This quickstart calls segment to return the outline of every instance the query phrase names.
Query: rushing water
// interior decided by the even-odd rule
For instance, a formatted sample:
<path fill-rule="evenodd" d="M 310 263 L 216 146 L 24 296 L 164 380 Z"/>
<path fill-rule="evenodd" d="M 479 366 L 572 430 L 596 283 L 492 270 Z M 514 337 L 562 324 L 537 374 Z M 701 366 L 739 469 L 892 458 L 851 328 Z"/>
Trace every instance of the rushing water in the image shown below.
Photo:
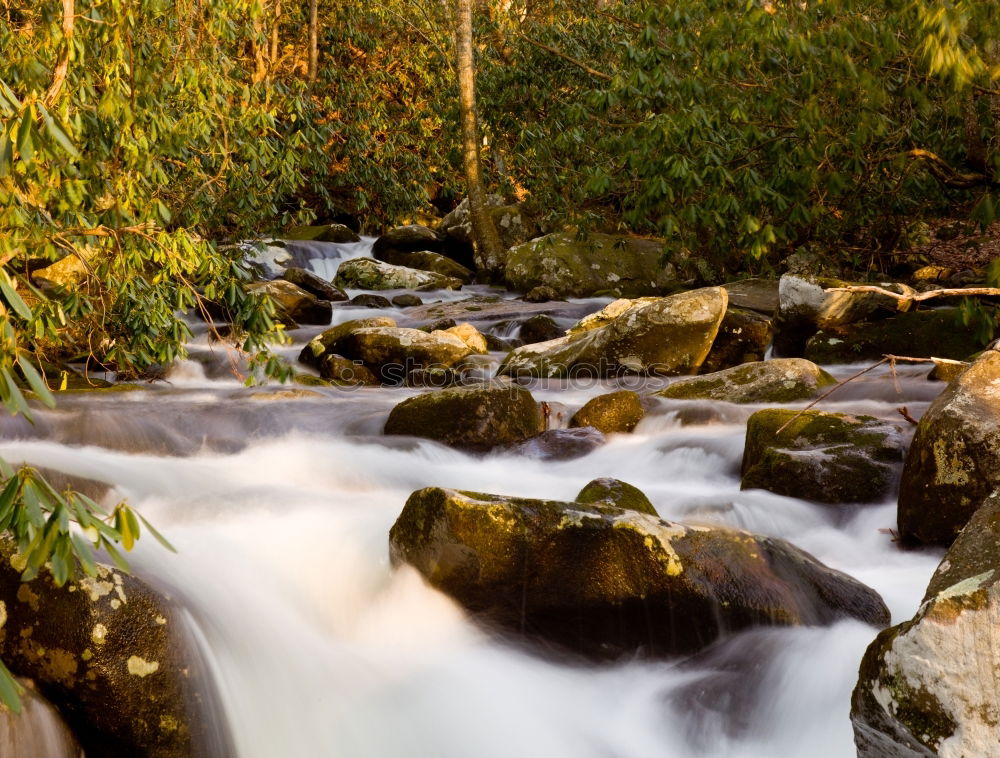
<path fill-rule="evenodd" d="M 180 555 L 167 554 L 148 539 L 138 546 L 134 563 L 138 572 L 177 589 L 213 668 L 239 758 L 776 758 L 846 758 L 855 755 L 848 711 L 860 657 L 877 630 L 853 621 L 826 628 L 762 629 L 738 634 L 691 660 L 666 662 L 628 661 L 600 669 L 547 661 L 502 645 L 472 624 L 454 603 L 426 585 L 414 571 L 389 566 L 387 540 L 390 527 L 413 489 L 434 485 L 506 494 L 571 500 L 585 483 L 598 476 L 620 477 L 644 490 L 665 519 L 728 524 L 785 538 L 881 592 L 896 622 L 913 614 L 939 555 L 897 551 L 886 530 L 895 526 L 894 503 L 834 508 L 738 487 L 746 417 L 757 407 L 664 400 L 631 435 L 617 435 L 583 458 L 555 463 L 508 455 L 473 457 L 430 442 L 382 438 L 379 432 L 391 407 L 418 390 L 322 388 L 299 394 L 280 387 L 243 388 L 237 377 L 241 366 L 203 336 L 193 344 L 193 360 L 176 366 L 166 382 L 122 392 L 67 395 L 55 411 L 40 412 L 35 428 L 13 419 L 0 423 L 0 456 L 82 479 L 109 503 L 124 496 L 177 545 Z M 940 388 L 913 369 L 895 378 L 883 373 L 854 381 L 822 405 L 827 410 L 862 412 L 901 422 L 897 406 L 918 417 Z M 339 259 L 366 254 L 367 247 L 299 243 L 295 260 L 331 277 Z M 532 388 L 536 398 L 572 409 L 617 385 L 606 381 L 571 387 L 552 382 Z M 361 308 L 335 309 L 336 321 L 371 314 Z M 301 341 L 319 329 L 293 333 Z"/>

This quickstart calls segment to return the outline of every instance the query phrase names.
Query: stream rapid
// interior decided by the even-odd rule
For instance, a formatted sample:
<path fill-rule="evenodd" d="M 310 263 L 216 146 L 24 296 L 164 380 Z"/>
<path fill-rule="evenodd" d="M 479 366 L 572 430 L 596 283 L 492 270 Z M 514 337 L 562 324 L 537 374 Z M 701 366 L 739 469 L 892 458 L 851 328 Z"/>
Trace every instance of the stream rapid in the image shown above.
<path fill-rule="evenodd" d="M 188 359 L 173 367 L 164 381 L 120 391 L 64 393 L 56 409 L 39 411 L 34 426 L 21 419 L 0 420 L 0 457 L 64 475 L 110 506 L 125 497 L 180 551 L 174 556 L 145 538 L 130 559 L 138 576 L 170 587 L 179 597 L 215 680 L 237 758 L 852 758 L 855 754 L 848 709 L 860 658 L 878 630 L 851 620 L 820 628 L 765 628 L 736 634 L 693 658 L 665 661 L 629 660 L 599 667 L 546 659 L 504 644 L 476 626 L 454 602 L 429 587 L 414 570 L 389 565 L 388 532 L 412 490 L 435 486 L 568 501 L 592 478 L 613 476 L 641 488 L 666 520 L 730 525 L 786 539 L 880 592 L 897 622 L 912 616 L 941 554 L 899 551 L 892 541 L 895 502 L 830 507 L 759 491 L 741 491 L 739 473 L 747 416 L 761 407 L 663 399 L 631 435 L 611 435 L 606 444 L 573 461 L 547 461 L 508 453 L 475 457 L 432 442 L 380 436 L 389 409 L 419 389 L 243 386 L 240 360 L 197 330 Z M 821 404 L 823 410 L 870 414 L 907 426 L 895 409 L 904 405 L 917 418 L 941 388 L 920 367 L 867 373 Z M 551 402 L 556 427 L 591 397 L 629 385 L 623 380 L 529 384 L 536 399 Z M 297 263 L 331 279 L 341 259 L 370 255 L 370 240 L 352 245 L 293 243 L 289 248 Z M 390 315 L 406 326 L 406 311 L 334 306 L 334 323 L 372 315 Z M 292 359 L 321 326 L 291 331 L 295 344 L 278 350 Z M 459 292 L 420 293 L 426 304 L 490 291 L 474 286 Z M 608 300 L 577 301 L 582 312 L 596 310 Z M 860 367 L 837 366 L 834 375 L 845 378 Z"/>

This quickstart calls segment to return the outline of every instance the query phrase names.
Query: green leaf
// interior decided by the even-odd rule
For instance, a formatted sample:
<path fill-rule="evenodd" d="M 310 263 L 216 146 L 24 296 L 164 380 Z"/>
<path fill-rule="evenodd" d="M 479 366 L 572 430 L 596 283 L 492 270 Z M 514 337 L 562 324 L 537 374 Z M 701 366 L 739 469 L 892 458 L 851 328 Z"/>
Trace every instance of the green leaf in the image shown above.
<path fill-rule="evenodd" d="M 22 318 L 29 321 L 33 315 L 31 310 L 17 292 L 14 287 L 14 283 L 5 270 L 0 269 L 0 292 L 13 310 Z"/>
<path fill-rule="evenodd" d="M 81 157 L 80 153 L 66 134 L 48 112 L 43 109 L 42 111 L 44 124 L 48 133 L 64 151 L 72 157 L 77 159 Z"/>
<path fill-rule="evenodd" d="M 142 523 L 146 528 L 161 545 L 172 552 L 176 553 L 178 552 L 174 546 L 157 530 L 151 525 L 151 523 L 140 514 L 137 514 Z"/>
<path fill-rule="evenodd" d="M 17 681 L 0 659 L 0 702 L 16 714 L 21 714 L 21 699 L 24 689 Z"/>
<path fill-rule="evenodd" d="M 55 400 L 51 392 L 40 375 L 28 360 L 19 357 L 18 364 L 27 382 L 32 389 L 38 396 L 39 400 L 49 408 L 55 407 Z"/>

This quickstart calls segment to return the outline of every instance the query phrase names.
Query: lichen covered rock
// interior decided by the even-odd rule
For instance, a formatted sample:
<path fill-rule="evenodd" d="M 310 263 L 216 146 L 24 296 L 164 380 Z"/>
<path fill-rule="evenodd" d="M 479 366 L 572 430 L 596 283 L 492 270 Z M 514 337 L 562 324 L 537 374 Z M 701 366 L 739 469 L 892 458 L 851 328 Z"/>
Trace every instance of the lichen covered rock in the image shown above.
<path fill-rule="evenodd" d="M 598 396 L 589 401 L 573 415 L 570 421 L 570 427 L 593 427 L 606 434 L 632 432 L 645 414 L 639 395 L 635 391 L 623 390 Z"/>
<path fill-rule="evenodd" d="M 464 284 L 472 283 L 475 277 L 474 272 L 455 261 L 441 254 L 427 250 L 408 252 L 396 252 L 387 254 L 386 262 L 392 264 L 428 272 L 432 272 L 448 278 L 457 279 Z"/>
<path fill-rule="evenodd" d="M 266 282 L 257 282 L 246 285 L 249 291 L 270 298 L 275 305 L 279 318 L 287 323 L 296 324 L 321 325 L 329 324 L 332 318 L 332 307 L 329 301 L 320 299 L 293 283 L 283 280 L 274 280 Z"/>
<path fill-rule="evenodd" d="M 355 330 L 366 328 L 381 327 L 396 327 L 396 321 L 387 317 L 374 317 L 363 319 L 357 319 L 345 322 L 324 331 L 308 342 L 299 355 L 299 360 L 305 364 L 317 367 L 322 356 L 327 353 L 342 339 Z"/>
<path fill-rule="evenodd" d="M 489 450 L 496 446 L 520 442 L 542 433 L 546 426 L 540 407 L 528 390 L 505 382 L 494 382 L 476 386 L 450 388 L 409 398 L 393 408 L 386 423 L 384 431 L 386 435 L 406 435 L 434 440 L 450 446 L 480 452 Z"/>
<path fill-rule="evenodd" d="M 350 360 L 361 362 L 387 383 L 394 384 L 401 383 L 407 374 L 415 368 L 440 367 L 448 368 L 475 352 L 464 340 L 452 333 L 440 331 L 428 333 L 415 329 L 392 327 L 373 327 L 353 330 L 330 346 L 329 350 Z"/>
<path fill-rule="evenodd" d="M 989 349 L 945 388 L 921 418 L 907 456 L 900 487 L 898 521 L 900 537 L 910 543 L 948 545 L 965 525 L 984 498 L 1000 485 L 1000 351 Z"/>
<path fill-rule="evenodd" d="M 592 233 L 583 240 L 570 233 L 558 233 L 548 235 L 512 248 L 508 253 L 505 271 L 506 282 L 515 290 L 526 292 L 541 285 L 551 287 L 562 296 L 585 297 L 597 294 L 615 292 L 624 297 L 665 294 L 678 286 L 678 277 L 674 265 L 661 263 L 664 243 L 654 240 Z"/>
<path fill-rule="evenodd" d="M 801 412 L 783 409 L 768 409 L 756 412 L 749 418 L 742 468 L 741 487 L 765 489 L 778 494 L 831 504 L 846 503 L 867 503 L 883 500 L 894 492 L 899 467 L 905 451 L 899 428 L 873 417 L 821 412 L 813 410 Z"/>
<path fill-rule="evenodd" d="M 644 513 L 599 503 L 565 503 L 429 488 L 412 493 L 390 533 L 391 559 L 414 566 L 432 585 L 450 595 L 485 622 L 507 634 L 555 645 L 590 657 L 607 658 L 639 652 L 649 655 L 685 653 L 704 647 L 726 633 L 757 625 L 817 624 L 848 616 L 883 625 L 889 612 L 875 592 L 785 542 L 732 529 L 681 526 Z"/>
<path fill-rule="evenodd" d="M 432 289 L 462 289 L 462 280 L 431 272 L 394 265 L 369 258 L 357 258 L 344 261 L 338 268 L 334 284 L 340 287 L 370 290 L 409 289 L 427 290 Z"/>
<path fill-rule="evenodd" d="M 814 397 L 821 388 L 837 383 L 834 378 L 818 366 L 804 359 L 789 358 L 749 363 L 709 374 L 677 380 L 655 394 L 662 397 L 678 399 L 712 399 L 735 403 L 784 403 Z"/>
<path fill-rule="evenodd" d="M 996 670 L 1000 652 L 997 629 L 1000 612 L 1000 496 L 992 494 L 980 506 L 944 557 L 932 578 L 919 610 L 911 620 L 882 632 L 868 649 L 861 664 L 858 683 L 853 694 L 851 714 L 859 758 L 910 758 L 994 756 L 998 754 L 997 725 L 1000 721 L 1000 698 Z"/>
<path fill-rule="evenodd" d="M 289 267 L 284 270 L 281 278 L 292 283 L 319 298 L 334 302 L 340 302 L 348 300 L 348 296 L 341 290 L 329 282 L 312 272 L 298 267 Z"/>
<path fill-rule="evenodd" d="M 655 508 L 644 493 L 636 487 L 626 482 L 612 478 L 600 478 L 587 483 L 574 500 L 578 503 L 591 504 L 600 503 L 627 510 L 633 510 L 654 516 L 658 516 Z"/>
<path fill-rule="evenodd" d="M 653 300 L 634 307 L 628 307 L 604 325 L 573 333 L 558 339 L 521 347 L 509 354 L 499 370 L 501 375 L 539 377 L 561 377 L 585 373 L 590 376 L 603 376 L 624 373 L 674 375 L 696 372 L 708 354 L 726 312 L 727 296 L 723 288 L 709 287 Z"/>

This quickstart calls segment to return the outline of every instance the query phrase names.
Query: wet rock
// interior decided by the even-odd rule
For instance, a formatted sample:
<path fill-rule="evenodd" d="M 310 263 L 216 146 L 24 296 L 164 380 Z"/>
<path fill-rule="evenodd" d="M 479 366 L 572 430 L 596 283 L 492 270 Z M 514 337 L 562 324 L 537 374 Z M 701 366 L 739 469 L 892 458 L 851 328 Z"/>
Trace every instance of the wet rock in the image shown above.
<path fill-rule="evenodd" d="M 664 294 L 679 285 L 679 278 L 673 265 L 661 263 L 663 242 L 655 240 L 592 233 L 583 240 L 571 233 L 549 234 L 509 250 L 504 278 L 513 290 L 527 292 L 538 286 L 551 286 L 560 296 L 585 297 L 613 291 L 624 297 Z"/>
<path fill-rule="evenodd" d="M 726 289 L 729 296 L 730 305 L 737 308 L 754 311 L 772 317 L 778 310 L 779 298 L 779 280 L 767 279 L 747 279 L 721 285 Z"/>
<path fill-rule="evenodd" d="M 773 324 L 770 318 L 752 311 L 736 308 L 729 306 L 709 354 L 700 368 L 700 373 L 710 373 L 756 361 L 763 361 L 773 336 Z"/>
<path fill-rule="evenodd" d="M 463 300 L 429 304 L 408 313 L 410 318 L 418 322 L 424 321 L 431 322 L 448 318 L 458 321 L 483 322 L 495 322 L 513 319 L 523 319 L 539 313 L 573 316 L 587 312 L 588 306 L 579 304 L 563 302 L 529 303 L 518 300 L 506 300 L 496 296 L 480 295 Z"/>
<path fill-rule="evenodd" d="M 947 383 L 958 377 L 970 364 L 965 361 L 959 361 L 941 358 L 933 358 L 934 367 L 928 375 L 928 379 L 934 381 L 942 381 Z"/>
<path fill-rule="evenodd" d="M 401 294 L 394 296 L 391 300 L 391 304 L 397 307 L 415 307 L 423 305 L 423 301 L 418 296 L 410 294 Z"/>
<path fill-rule="evenodd" d="M 777 354 L 783 356 L 802 356 L 808 339 L 820 329 L 827 329 L 865 320 L 880 310 L 885 316 L 897 312 L 898 304 L 894 299 L 878 293 L 838 291 L 828 293 L 827 289 L 859 284 L 834 278 L 804 274 L 786 274 L 779 280 L 779 305 L 775 323 L 774 347 Z M 878 285 L 901 292 L 911 291 L 904 285 L 885 283 Z"/>
<path fill-rule="evenodd" d="M 302 363 L 318 368 L 320 358 L 325 354 L 342 339 L 352 332 L 359 329 L 378 327 L 395 327 L 396 323 L 392 318 L 384 317 L 373 317 L 348 321 L 326 330 L 309 341 L 299 355 L 299 359 Z"/>
<path fill-rule="evenodd" d="M 21 698 L 21 711 L 18 715 L 0 705 L 0 754 L 6 758 L 83 758 L 83 752 L 78 742 L 54 706 L 35 690 L 34 683 L 29 680 L 21 680 L 20 684 L 25 688 Z"/>
<path fill-rule="evenodd" d="M 784 409 L 766 409 L 753 414 L 748 420 L 746 443 L 742 465 L 741 489 L 760 488 L 779 494 L 829 504 L 874 502 L 883 500 L 893 493 L 905 448 L 898 428 L 876 418 L 810 410 L 802 412 Z"/>
<path fill-rule="evenodd" d="M 460 289 L 463 283 L 459 280 L 431 272 L 397 266 L 369 258 L 356 258 L 340 263 L 334 282 L 339 287 L 373 290 L 406 289 Z"/>
<path fill-rule="evenodd" d="M 542 642 L 588 656 L 606 659 L 626 654 L 665 655 L 692 652 L 731 632 L 758 625 L 821 624 L 847 616 L 882 625 L 888 621 L 888 610 L 875 592 L 840 572 L 833 571 L 786 542 L 731 529 L 682 526 L 644 513 L 597 503 L 590 504 L 535 500 L 431 488 L 412 493 L 389 535 L 393 562 L 413 565 L 433 586 L 450 595 L 486 623 L 511 636 Z"/>
<path fill-rule="evenodd" d="M 249 291 L 268 297 L 274 302 L 280 319 L 286 322 L 290 321 L 294 324 L 321 325 L 329 324 L 332 318 L 332 307 L 329 301 L 320 299 L 296 285 L 284 280 L 275 280 L 266 282 L 258 282 L 247 285 Z"/>
<path fill-rule="evenodd" d="M 629 308 L 606 324 L 551 341 L 521 347 L 511 352 L 499 369 L 501 375 L 537 377 L 563 377 L 573 375 L 604 376 L 622 373 L 673 375 L 695 372 L 707 356 L 726 311 L 726 292 L 717 286 L 660 298 Z"/>
<path fill-rule="evenodd" d="M 655 297 L 644 297 L 640 298 L 619 298 L 597 311 L 588 315 L 566 330 L 566 334 L 574 335 L 603 327 L 608 325 L 618 318 L 643 307 L 660 301 L 663 298 Z"/>
<path fill-rule="evenodd" d="M 866 651 L 853 695 L 851 714 L 859 758 L 930 758 L 934 756 L 986 756 L 997 755 L 997 723 L 1000 718 L 1000 691 L 997 686 L 996 669 L 1000 648 L 996 632 L 1000 598 L 1000 500 L 996 492 L 981 503 L 936 570 L 917 614 L 910 620 L 882 632 Z"/>
<path fill-rule="evenodd" d="M 639 395 L 635 391 L 623 390 L 598 396 L 589 401 L 575 413 L 570 421 L 570 427 L 593 427 L 605 434 L 632 432 L 645 414 Z"/>
<path fill-rule="evenodd" d="M 606 438 L 600 431 L 591 427 L 569 429 L 549 429 L 536 436 L 517 444 L 506 447 L 505 452 L 546 461 L 563 461 L 583 457 L 606 443 Z"/>
<path fill-rule="evenodd" d="M 343 224 L 324 224 L 326 225 L 302 226 L 292 227 L 282 234 L 282 238 L 287 240 L 302 241 L 313 241 L 337 243 L 351 243 L 360 241 L 359 235 Z"/>
<path fill-rule="evenodd" d="M 361 362 L 386 383 L 400 384 L 409 372 L 416 368 L 427 367 L 450 367 L 474 352 L 463 340 L 453 334 L 438 331 L 429 334 L 417 329 L 386 327 L 375 327 L 353 330 L 329 348 L 350 360 Z"/>
<path fill-rule="evenodd" d="M 712 399 L 735 403 L 785 403 L 814 397 L 820 389 L 835 384 L 836 380 L 829 374 L 813 363 L 804 359 L 789 358 L 749 363 L 709 374 L 677 380 L 655 394 L 662 397 L 678 399 Z"/>
<path fill-rule="evenodd" d="M 462 378 L 459 372 L 451 368 L 431 367 L 433 368 L 417 368 L 408 373 L 404 382 L 407 387 L 419 387 L 441 389 L 454 386 L 461 383 Z"/>
<path fill-rule="evenodd" d="M 530 303 L 540 303 L 560 301 L 564 300 L 556 290 L 549 286 L 537 286 L 530 289 L 524 296 L 524 301 Z"/>
<path fill-rule="evenodd" d="M 426 250 L 411 252 L 390 252 L 384 258 L 387 263 L 438 274 L 446 277 L 460 280 L 464 284 L 472 283 L 475 277 L 475 273 L 457 262 L 438 253 Z"/>
<path fill-rule="evenodd" d="M 380 384 L 379 379 L 364 365 L 335 354 L 324 354 L 319 361 L 319 371 L 322 378 L 338 384 L 352 386 L 376 386 Z"/>
<path fill-rule="evenodd" d="M 414 224 L 395 228 L 378 238 L 373 245 L 372 255 L 378 260 L 385 260 L 385 256 L 393 252 L 414 252 L 426 250 L 437 252 L 443 240 L 443 235 L 436 231 L 424 226 Z"/>
<path fill-rule="evenodd" d="M 122 756 L 148 756 L 156 758 L 212 758 L 231 754 L 227 736 L 214 733 L 222 722 L 216 708 L 216 696 L 195 643 L 186 630 L 184 616 L 167 593 L 109 567 L 100 566 L 97 576 L 56 588 L 46 572 L 27 584 L 20 581 L 20 571 L 11 565 L 13 550 L 8 542 L 0 550 L 0 618 L 5 620 L 0 631 L 0 657 L 15 674 L 34 680 L 40 692 L 59 709 L 90 758 L 118 758 Z"/>
<path fill-rule="evenodd" d="M 283 270 L 282 279 L 290 282 L 319 298 L 334 302 L 348 301 L 348 296 L 342 290 L 312 272 L 302 268 L 292 267 Z"/>
<path fill-rule="evenodd" d="M 948 545 L 965 525 L 981 502 L 1000 484 L 1000 352 L 992 347 L 946 387 L 921 418 L 907 456 L 900 487 L 898 518 L 900 537 L 910 543 Z"/>
<path fill-rule="evenodd" d="M 386 298 L 381 296 L 369 294 L 359 294 L 351 299 L 348 304 L 352 306 L 374 309 L 383 309 L 391 307 L 391 302 Z"/>
<path fill-rule="evenodd" d="M 644 493 L 636 487 L 626 482 L 612 478 L 599 478 L 588 483 L 575 498 L 575 502 L 587 504 L 603 504 L 627 510 L 633 510 L 654 516 L 658 516 L 655 508 Z"/>
<path fill-rule="evenodd" d="M 492 274 L 502 272 L 507 259 L 507 252 L 511 247 L 524 243 L 538 235 L 539 231 L 538 225 L 520 206 L 513 204 L 505 204 L 500 196 L 490 195 L 486 211 L 491 218 L 501 243 L 500 257 L 496 259 L 487 258 L 482 250 L 476 252 L 478 270 Z M 447 236 L 471 246 L 473 242 L 468 198 L 464 198 L 457 207 L 445 216 L 441 223 L 440 228 Z"/>
<path fill-rule="evenodd" d="M 879 360 L 886 354 L 928 358 L 933 357 L 964 360 L 984 347 L 986 342 L 978 338 L 973 329 L 961 326 L 959 310 L 955 308 L 944 308 L 931 311 L 918 311 L 900 314 L 875 322 L 854 324 L 822 330 L 808 340 L 804 355 L 811 360 L 826 364 Z"/>
<path fill-rule="evenodd" d="M 473 353 L 483 355 L 488 353 L 488 346 L 485 337 L 472 325 L 468 323 L 462 323 L 449 327 L 443 331 L 447 334 L 457 337 L 465 343 Z M 432 331 L 431 334 L 436 333 Z"/>
<path fill-rule="evenodd" d="M 446 389 L 409 398 L 393 408 L 384 428 L 385 435 L 406 435 L 434 440 L 453 447 L 483 452 L 499 445 L 519 442 L 544 432 L 545 424 L 540 408 L 528 390 L 508 383 L 494 382 L 477 386 Z"/>
<path fill-rule="evenodd" d="M 522 323 L 517 336 L 526 344 L 531 344 L 560 338 L 564 334 L 552 317 L 545 314 L 539 314 L 529 318 Z"/>

